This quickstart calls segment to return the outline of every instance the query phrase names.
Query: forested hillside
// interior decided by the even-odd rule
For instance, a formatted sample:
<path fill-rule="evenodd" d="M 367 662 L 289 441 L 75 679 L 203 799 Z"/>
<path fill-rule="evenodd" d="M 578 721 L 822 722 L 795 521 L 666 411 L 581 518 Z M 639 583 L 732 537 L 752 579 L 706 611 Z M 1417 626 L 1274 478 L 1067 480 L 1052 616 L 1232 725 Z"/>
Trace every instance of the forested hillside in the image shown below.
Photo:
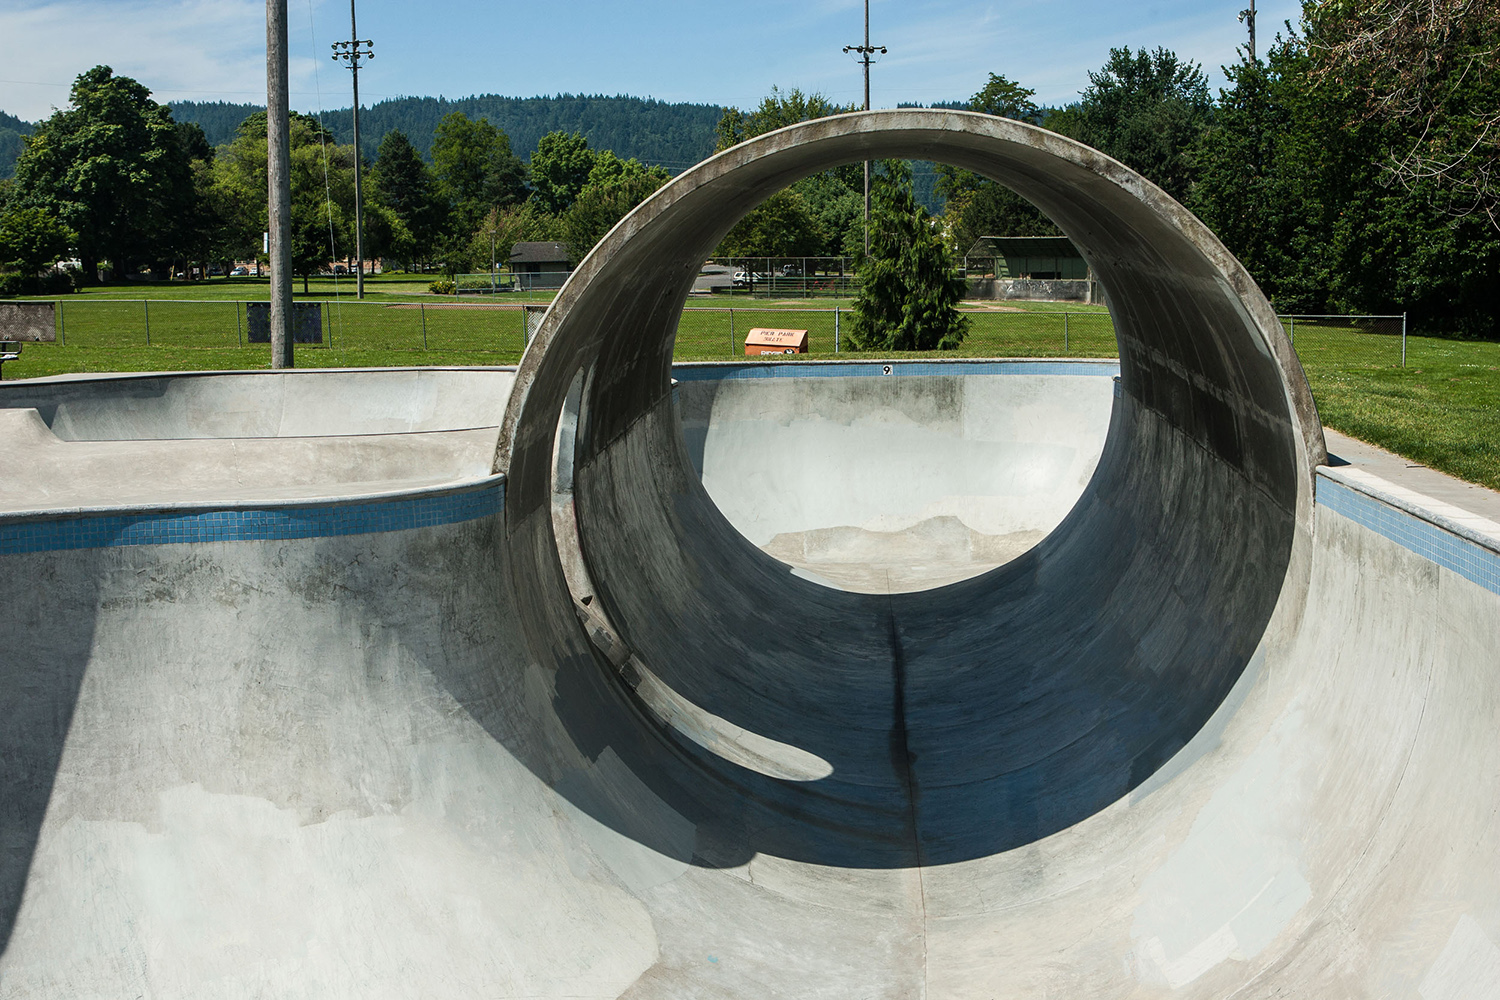
<path fill-rule="evenodd" d="M 0 179 L 10 178 L 14 173 L 15 164 L 22 147 L 21 137 L 31 133 L 32 125 L 0 110 Z"/>
<path fill-rule="evenodd" d="M 382 138 L 393 129 L 403 131 L 425 159 L 430 157 L 434 130 L 443 117 L 457 110 L 472 119 L 485 118 L 509 135 L 513 151 L 527 160 L 543 135 L 556 131 L 582 133 L 595 149 L 610 149 L 624 159 L 632 158 L 676 172 L 696 163 L 714 150 L 714 128 L 723 110 L 715 105 L 664 102 L 627 96 L 566 95 L 520 98 L 485 95 L 457 99 L 414 97 L 382 101 L 361 111 L 362 146 L 365 157 L 373 159 Z M 170 103 L 175 120 L 200 124 L 210 144 L 217 146 L 231 140 L 241 120 L 262 108 L 252 105 L 179 101 Z M 352 115 L 349 107 L 324 112 L 320 118 L 341 145 L 352 142 Z"/>

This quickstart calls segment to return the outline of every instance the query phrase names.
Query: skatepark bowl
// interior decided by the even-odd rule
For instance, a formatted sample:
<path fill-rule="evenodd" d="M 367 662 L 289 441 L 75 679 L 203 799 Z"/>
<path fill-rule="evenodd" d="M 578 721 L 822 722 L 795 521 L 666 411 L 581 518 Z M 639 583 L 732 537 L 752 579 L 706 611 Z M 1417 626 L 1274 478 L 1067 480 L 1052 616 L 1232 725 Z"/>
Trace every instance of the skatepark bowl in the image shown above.
<path fill-rule="evenodd" d="M 1037 998 L 1401 997 L 1460 1000 L 1500 997 L 1500 527 L 1329 463 L 1297 358 L 1256 285 L 1199 221 L 1134 173 L 1093 151 L 1019 123 L 958 112 L 902 110 L 824 118 L 745 142 L 678 177 L 629 216 L 579 265 L 516 368 L 70 376 L 0 385 L 0 997 Z M 1120 360 L 670 364 L 676 322 L 700 263 L 745 211 L 798 178 L 840 163 L 885 156 L 945 161 L 1010 184 L 1070 235 L 1108 292 Z"/>

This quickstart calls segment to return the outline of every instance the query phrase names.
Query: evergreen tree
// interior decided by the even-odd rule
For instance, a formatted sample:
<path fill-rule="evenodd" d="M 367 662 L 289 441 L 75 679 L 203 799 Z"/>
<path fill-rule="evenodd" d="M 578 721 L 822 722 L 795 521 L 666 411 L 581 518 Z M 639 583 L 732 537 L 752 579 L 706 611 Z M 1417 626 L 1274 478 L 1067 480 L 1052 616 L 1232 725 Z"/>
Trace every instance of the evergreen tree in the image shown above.
<path fill-rule="evenodd" d="M 1213 106 L 1206 79 L 1197 64 L 1182 62 L 1174 53 L 1161 47 L 1150 53 L 1143 49 L 1133 54 L 1128 48 L 1114 48 L 1102 70 L 1089 73 L 1090 84 L 1077 104 L 1046 116 L 1043 125 L 1104 152 L 1147 177 L 1179 200 L 1186 200 L 1193 176 L 1192 152 L 1202 131 L 1210 124 Z"/>
<path fill-rule="evenodd" d="M 950 254 L 934 230 L 933 220 L 912 196 L 910 169 L 905 163 L 886 161 L 872 183 L 871 240 L 870 253 L 859 268 L 860 288 L 853 310 L 850 339 L 856 350 L 921 351 L 957 349 L 968 330 L 968 318 L 956 310 L 965 290 L 964 279 L 954 274 Z"/>
<path fill-rule="evenodd" d="M 403 132 L 394 129 L 382 139 L 370 176 L 372 193 L 371 203 L 389 210 L 404 229 L 409 242 L 408 254 L 420 259 L 431 252 L 444 222 L 442 209 L 432 172 Z"/>

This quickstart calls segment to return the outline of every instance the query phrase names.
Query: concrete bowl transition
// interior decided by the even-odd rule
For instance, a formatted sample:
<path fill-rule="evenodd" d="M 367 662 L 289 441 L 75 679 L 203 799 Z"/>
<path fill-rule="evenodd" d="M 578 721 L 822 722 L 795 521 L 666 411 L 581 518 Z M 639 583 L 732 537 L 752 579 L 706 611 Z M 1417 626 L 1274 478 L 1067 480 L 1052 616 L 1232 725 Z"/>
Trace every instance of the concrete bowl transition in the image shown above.
<path fill-rule="evenodd" d="M 35 380 L 0 387 L 0 600 L 7 637 L 0 658 L 0 997 L 124 996 L 849 997 L 1401 997 L 1454 1000 L 1500 995 L 1500 528 L 1330 467 L 1306 380 L 1272 310 L 1237 260 L 1187 211 L 1119 163 L 1053 134 L 988 115 L 903 109 L 823 118 L 744 142 L 680 176 L 619 223 L 564 286 L 515 371 L 296 372 Z M 676 322 L 703 260 L 744 212 L 796 179 L 841 163 L 889 156 L 945 161 L 1008 184 L 1058 222 L 1106 288 L 1121 352 L 1117 361 L 864 361 L 671 365 Z"/>

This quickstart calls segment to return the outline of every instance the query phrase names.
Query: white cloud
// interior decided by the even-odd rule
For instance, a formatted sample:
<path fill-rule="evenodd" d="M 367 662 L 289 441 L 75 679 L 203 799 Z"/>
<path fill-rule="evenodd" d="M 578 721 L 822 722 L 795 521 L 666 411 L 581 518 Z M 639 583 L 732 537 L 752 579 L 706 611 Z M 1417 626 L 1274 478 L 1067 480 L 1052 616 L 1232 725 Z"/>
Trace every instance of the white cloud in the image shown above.
<path fill-rule="evenodd" d="M 46 117 L 52 109 L 66 106 L 73 77 L 94 65 L 104 64 L 151 87 L 156 100 L 191 99 L 262 103 L 265 95 L 265 4 L 259 0 L 177 0 L 170 2 L 67 0 L 63 2 L 0 7 L 0 108 L 29 121 Z M 313 53 L 295 51 L 298 39 L 295 32 L 291 60 L 291 87 L 301 97 L 311 98 L 315 91 Z M 316 68 L 323 77 L 330 77 L 328 69 Z M 334 76 L 331 81 L 342 86 L 342 78 Z"/>

